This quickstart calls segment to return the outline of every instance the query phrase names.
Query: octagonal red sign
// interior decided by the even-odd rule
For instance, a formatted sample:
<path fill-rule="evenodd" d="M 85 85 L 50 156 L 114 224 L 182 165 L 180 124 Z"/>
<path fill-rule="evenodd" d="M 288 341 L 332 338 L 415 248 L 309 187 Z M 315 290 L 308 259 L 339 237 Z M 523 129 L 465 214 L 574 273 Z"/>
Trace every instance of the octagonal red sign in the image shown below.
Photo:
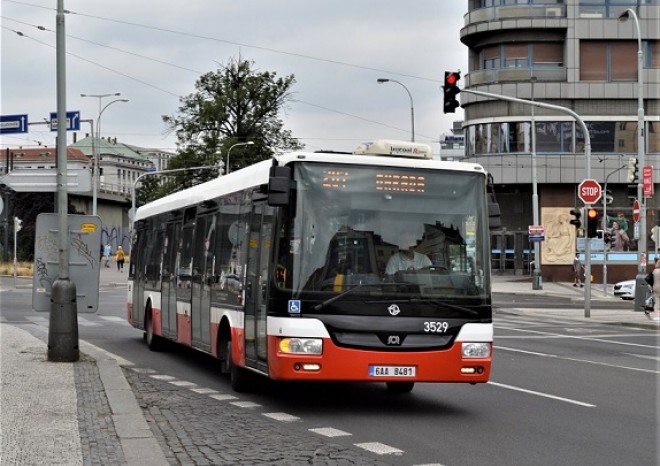
<path fill-rule="evenodd" d="M 600 184 L 596 180 L 592 179 L 585 179 L 579 184 L 578 189 L 578 197 L 586 204 L 594 204 L 600 199 L 602 192 Z"/>

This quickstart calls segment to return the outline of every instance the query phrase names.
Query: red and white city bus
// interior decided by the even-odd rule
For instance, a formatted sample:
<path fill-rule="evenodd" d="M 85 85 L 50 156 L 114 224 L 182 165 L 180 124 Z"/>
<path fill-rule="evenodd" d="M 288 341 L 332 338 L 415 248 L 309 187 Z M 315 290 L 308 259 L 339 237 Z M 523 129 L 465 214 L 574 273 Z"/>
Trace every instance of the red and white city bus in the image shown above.
<path fill-rule="evenodd" d="M 487 383 L 491 368 L 493 331 L 490 280 L 488 174 L 478 164 L 433 160 L 428 145 L 391 141 L 361 144 L 354 153 L 296 152 L 279 156 L 141 206 L 135 213 L 126 316 L 133 327 L 144 329 L 147 345 L 155 351 L 166 339 L 214 355 L 236 391 L 246 390 L 252 372 L 277 380 L 300 381 L 358 381 L 385 382 L 390 392 L 410 392 L 415 382 L 440 382 Z"/>

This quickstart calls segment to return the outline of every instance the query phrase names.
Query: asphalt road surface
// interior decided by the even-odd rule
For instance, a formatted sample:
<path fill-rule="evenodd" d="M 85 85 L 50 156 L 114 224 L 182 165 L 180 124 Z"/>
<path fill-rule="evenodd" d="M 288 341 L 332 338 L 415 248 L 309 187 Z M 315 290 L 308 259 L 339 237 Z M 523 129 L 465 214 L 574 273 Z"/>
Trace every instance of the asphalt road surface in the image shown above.
<path fill-rule="evenodd" d="M 500 300 L 496 314 L 494 366 L 490 383 L 483 385 L 417 384 L 411 394 L 395 396 L 388 393 L 383 384 L 288 384 L 265 382 L 256 384 L 253 392 L 226 399 L 245 410 L 245 422 L 249 424 L 268 415 L 286 431 L 303 436 L 313 432 L 330 443 L 346 446 L 381 464 L 408 465 L 574 465 L 660 465 L 658 449 L 660 358 L 660 338 L 657 330 L 575 322 L 551 317 L 524 317 Z M 227 379 L 219 374 L 217 361 L 196 352 L 174 347 L 157 354 L 146 349 L 141 332 L 125 323 L 125 290 L 119 287 L 101 290 L 98 314 L 79 314 L 79 338 L 132 362 L 135 377 L 150 377 L 150 400 L 173 400 L 173 393 L 187 393 L 192 382 L 201 395 L 206 389 L 233 396 Z M 17 325 L 48 326 L 48 314 L 32 312 L 30 304 L 31 290 L 5 290 L 0 296 L 2 304 L 1 322 Z M 204 424 L 205 410 L 212 403 L 229 403 L 220 397 L 199 396 L 186 399 L 191 405 L 188 430 Z"/>

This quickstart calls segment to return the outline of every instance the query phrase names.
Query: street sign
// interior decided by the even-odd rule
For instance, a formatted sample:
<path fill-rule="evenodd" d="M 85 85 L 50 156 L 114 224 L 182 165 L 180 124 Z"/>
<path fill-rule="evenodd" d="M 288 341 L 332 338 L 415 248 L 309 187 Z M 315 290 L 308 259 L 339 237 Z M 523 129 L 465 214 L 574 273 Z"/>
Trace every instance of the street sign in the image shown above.
<path fill-rule="evenodd" d="M 529 225 L 528 229 L 529 241 L 532 242 L 537 242 L 544 241 L 544 225 Z"/>
<path fill-rule="evenodd" d="M 643 166 L 643 197 L 654 197 L 653 171 L 653 166 Z"/>
<path fill-rule="evenodd" d="M 640 205 L 639 200 L 635 199 L 633 205 L 633 219 L 635 223 L 639 222 L 640 218 Z"/>
<path fill-rule="evenodd" d="M 66 112 L 67 126 L 66 131 L 80 131 L 80 111 L 72 111 L 70 112 Z M 58 123 L 57 116 L 57 112 L 50 112 L 50 131 L 57 131 Z"/>
<path fill-rule="evenodd" d="M 2 182 L 17 192 L 57 192 L 57 169 L 31 169 L 23 168 L 21 169 L 14 169 L 2 178 Z M 66 172 L 68 192 L 91 192 L 92 178 L 90 169 L 68 169 Z"/>
<path fill-rule="evenodd" d="M 28 133 L 28 114 L 23 114 L 21 115 L 0 115 L 0 134 L 21 133 Z"/>
<path fill-rule="evenodd" d="M 600 184 L 596 180 L 592 179 L 585 179 L 579 184 L 578 189 L 578 197 L 586 204 L 593 204 L 597 202 L 600 198 L 602 193 Z"/>

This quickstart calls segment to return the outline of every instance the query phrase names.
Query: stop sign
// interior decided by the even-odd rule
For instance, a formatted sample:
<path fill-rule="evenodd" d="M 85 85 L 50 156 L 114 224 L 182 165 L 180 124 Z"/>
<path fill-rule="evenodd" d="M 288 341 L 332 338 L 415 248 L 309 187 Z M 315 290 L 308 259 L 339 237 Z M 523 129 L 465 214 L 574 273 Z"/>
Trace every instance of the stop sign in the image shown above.
<path fill-rule="evenodd" d="M 592 179 L 585 179 L 579 184 L 578 189 L 578 197 L 586 204 L 593 204 L 597 202 L 600 198 L 602 193 L 600 184 L 596 180 Z"/>

